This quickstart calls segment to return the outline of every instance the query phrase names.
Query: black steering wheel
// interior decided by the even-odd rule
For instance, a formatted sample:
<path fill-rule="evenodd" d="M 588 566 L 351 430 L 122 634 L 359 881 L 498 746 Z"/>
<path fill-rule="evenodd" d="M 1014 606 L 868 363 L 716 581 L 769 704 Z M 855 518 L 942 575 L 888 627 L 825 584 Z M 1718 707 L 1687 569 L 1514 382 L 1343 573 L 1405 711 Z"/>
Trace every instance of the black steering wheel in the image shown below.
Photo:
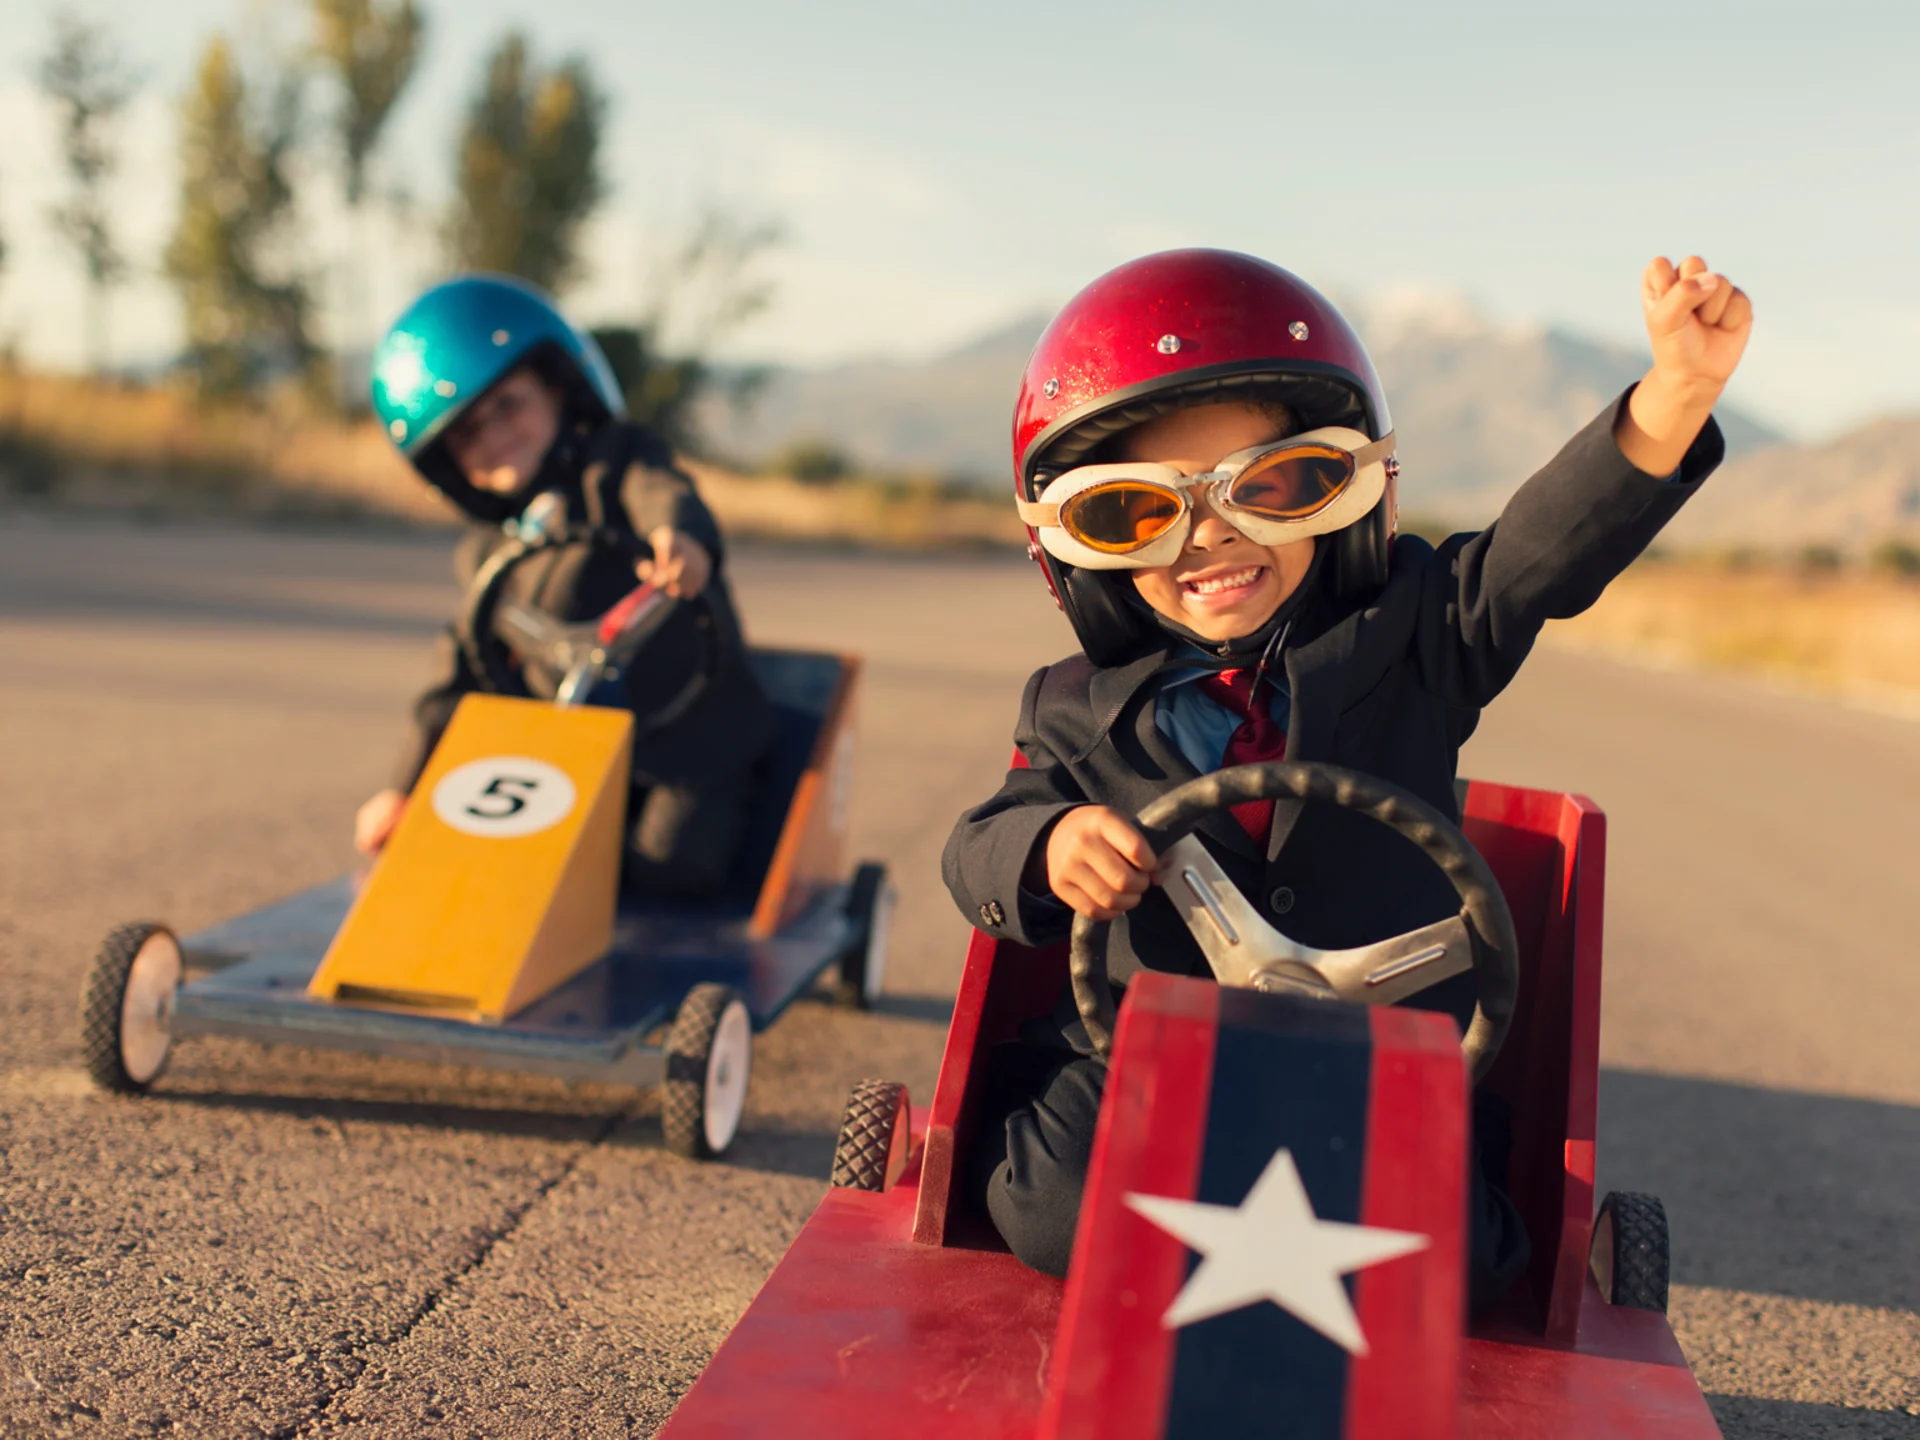
<path fill-rule="evenodd" d="M 610 548 L 630 563 L 652 558 L 652 549 L 641 537 L 616 528 L 556 525 L 525 536 L 514 535 L 490 554 L 469 583 L 455 635 L 469 666 L 488 692 L 503 694 L 523 693 L 520 678 L 509 663 L 508 646 L 497 637 L 496 625 L 513 631 L 516 643 L 563 678 L 556 700 L 563 705 L 577 703 L 602 679 L 617 680 L 623 668 L 666 623 L 681 603 L 698 607 L 699 662 L 678 694 L 636 723 L 642 733 L 660 728 L 683 714 L 707 687 L 718 667 L 719 650 L 708 592 L 686 603 L 643 584 L 600 616 L 580 623 L 559 622 L 544 613 L 503 602 L 507 579 L 518 566 L 547 551 L 582 542 Z"/>
<path fill-rule="evenodd" d="M 1238 766 L 1199 777 L 1163 795 L 1139 812 L 1136 822 L 1161 863 L 1156 877 L 1194 935 L 1220 983 L 1371 1004 L 1392 1003 L 1469 968 L 1475 973 L 1479 999 L 1461 1045 L 1473 1080 L 1483 1078 L 1505 1040 L 1519 987 L 1518 944 L 1508 906 L 1491 869 L 1456 826 L 1432 806 L 1385 780 L 1318 762 L 1270 762 Z M 1285 798 L 1325 802 L 1366 815 L 1411 840 L 1444 872 L 1462 903 L 1460 912 L 1446 920 L 1378 943 L 1347 950 L 1317 951 L 1276 932 L 1232 883 L 1192 831 L 1204 816 L 1242 803 Z M 1116 1011 L 1105 961 L 1108 924 L 1076 915 L 1071 933 L 1070 968 L 1075 999 L 1095 1052 L 1104 1059 L 1110 1052 Z"/>

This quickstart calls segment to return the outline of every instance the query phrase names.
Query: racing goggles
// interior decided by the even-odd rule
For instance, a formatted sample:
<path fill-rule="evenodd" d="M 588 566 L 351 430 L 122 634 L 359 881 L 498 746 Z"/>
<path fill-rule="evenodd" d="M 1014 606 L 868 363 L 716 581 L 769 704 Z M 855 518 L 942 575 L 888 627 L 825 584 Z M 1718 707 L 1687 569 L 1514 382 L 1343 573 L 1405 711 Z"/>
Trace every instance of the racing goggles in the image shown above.
<path fill-rule="evenodd" d="M 1172 465 L 1157 463 L 1094 464 L 1070 469 L 1048 483 L 1037 501 L 1016 500 L 1021 519 L 1034 528 L 1043 549 L 1060 561 L 1086 569 L 1154 568 L 1176 563 L 1191 532 L 1195 491 L 1227 522 L 1257 544 L 1271 546 L 1339 530 L 1362 519 L 1384 496 L 1395 444 L 1393 433 L 1371 442 L 1362 432 L 1344 427 L 1325 427 L 1230 454 L 1212 471 L 1189 476 Z"/>

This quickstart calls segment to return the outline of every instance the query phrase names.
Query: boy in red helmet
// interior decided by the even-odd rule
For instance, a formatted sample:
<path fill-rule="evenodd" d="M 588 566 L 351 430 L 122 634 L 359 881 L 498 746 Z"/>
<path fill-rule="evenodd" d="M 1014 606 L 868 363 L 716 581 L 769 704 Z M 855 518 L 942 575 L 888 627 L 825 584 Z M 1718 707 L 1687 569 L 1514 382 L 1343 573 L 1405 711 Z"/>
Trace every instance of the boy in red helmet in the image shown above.
<path fill-rule="evenodd" d="M 1031 548 L 1084 648 L 1027 683 L 1014 738 L 1023 759 L 995 796 L 962 815 L 946 848 L 942 872 L 964 915 L 987 933 L 1032 946 L 1064 940 L 1075 914 L 1111 922 L 1107 978 L 1119 989 L 1141 968 L 1210 975 L 1204 956 L 1152 876 L 1158 860 L 1128 817 L 1168 789 L 1228 764 L 1280 759 L 1329 762 L 1392 780 L 1456 820 L 1455 762 L 1483 707 L 1509 682 L 1546 620 L 1579 614 L 1646 546 L 1723 457 L 1712 408 L 1742 354 L 1752 322 L 1748 297 L 1697 258 L 1648 265 L 1641 294 L 1654 365 L 1518 491 L 1494 525 L 1435 547 L 1396 532 L 1394 440 L 1384 397 L 1359 338 L 1326 300 L 1291 274 L 1245 255 L 1199 250 L 1148 256 L 1097 279 L 1055 318 L 1030 359 L 1015 415 L 1016 500 L 1036 539 Z M 1449 882 L 1414 847 L 1350 810 L 1286 801 L 1238 806 L 1195 832 L 1239 888 L 1300 943 L 1329 950 L 1375 942 L 1447 918 L 1459 905 Z M 1106 1071 L 1067 992 L 1053 1014 L 996 1051 L 968 1178 L 975 1198 L 1025 1264 L 1065 1275 Z M 1524 1267 L 1529 1247 L 1517 1213 L 1500 1190 L 1499 1118 L 1478 1112 L 1469 1249 L 1472 1302 L 1482 1307 Z M 1408 1002 L 1470 1019 L 1477 998 L 1471 972 L 1434 985 Z"/>

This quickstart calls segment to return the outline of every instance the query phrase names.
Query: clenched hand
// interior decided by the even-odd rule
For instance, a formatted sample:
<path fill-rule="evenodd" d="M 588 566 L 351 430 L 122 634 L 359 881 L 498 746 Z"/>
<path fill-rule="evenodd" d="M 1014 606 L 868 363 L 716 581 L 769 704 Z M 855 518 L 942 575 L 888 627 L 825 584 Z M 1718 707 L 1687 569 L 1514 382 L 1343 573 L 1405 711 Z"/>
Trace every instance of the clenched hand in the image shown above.
<path fill-rule="evenodd" d="M 1136 907 L 1151 881 L 1158 860 L 1131 820 L 1106 806 L 1082 805 L 1064 813 L 1051 829 L 1045 848 L 1045 881 L 1052 893 L 1077 913 L 1095 920 L 1108 921 Z"/>
<path fill-rule="evenodd" d="M 1643 271 L 1641 300 L 1654 363 L 1633 394 L 1614 431 L 1623 455 L 1640 470 L 1659 477 L 1672 474 L 1680 465 L 1742 357 L 1751 332 L 1754 311 L 1747 295 L 1726 277 L 1710 271 L 1704 258 L 1693 254 L 1676 266 L 1665 257 L 1656 257 Z"/>

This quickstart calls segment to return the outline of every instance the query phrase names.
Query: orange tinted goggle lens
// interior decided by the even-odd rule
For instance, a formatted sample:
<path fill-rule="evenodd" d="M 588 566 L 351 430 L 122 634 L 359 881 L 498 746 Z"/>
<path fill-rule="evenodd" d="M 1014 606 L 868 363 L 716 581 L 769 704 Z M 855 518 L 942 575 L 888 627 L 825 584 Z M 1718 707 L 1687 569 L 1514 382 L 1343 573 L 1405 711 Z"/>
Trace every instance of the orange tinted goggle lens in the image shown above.
<path fill-rule="evenodd" d="M 1354 478 L 1353 457 L 1338 448 L 1310 445 L 1278 452 L 1260 460 L 1232 481 L 1225 498 L 1229 506 L 1269 520 L 1296 520 L 1312 516 L 1336 498 Z"/>
<path fill-rule="evenodd" d="M 1070 498 L 1060 509 L 1060 523 L 1070 536 L 1092 549 L 1108 553 L 1125 553 L 1142 547 L 1161 537 L 1178 522 L 1185 510 L 1179 494 L 1163 487 L 1140 482 L 1121 480 L 1094 486 Z"/>

